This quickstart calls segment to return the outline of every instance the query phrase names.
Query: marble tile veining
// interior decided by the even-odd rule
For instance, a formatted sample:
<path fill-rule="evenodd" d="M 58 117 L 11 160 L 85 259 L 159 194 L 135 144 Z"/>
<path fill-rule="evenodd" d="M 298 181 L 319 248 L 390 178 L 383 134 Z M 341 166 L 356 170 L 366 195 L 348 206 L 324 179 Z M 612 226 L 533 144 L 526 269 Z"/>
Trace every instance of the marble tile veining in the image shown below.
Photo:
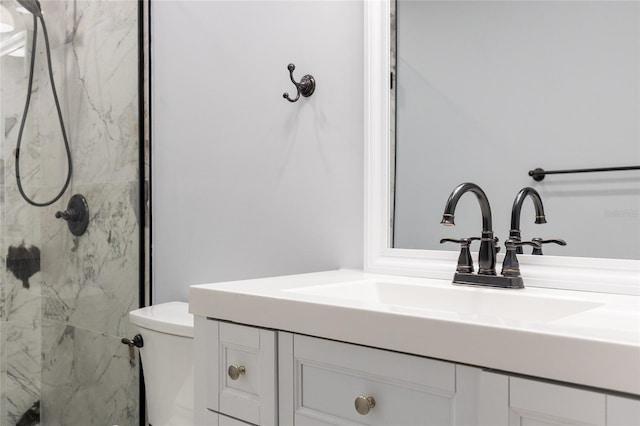
<path fill-rule="evenodd" d="M 40 399 L 41 361 L 41 325 L 39 320 L 31 321 L 18 320 L 2 323 L 2 334 L 4 339 L 2 343 L 6 362 L 5 380 L 4 384 L 6 417 L 0 419 L 1 424 L 14 425 L 25 412 L 36 402 Z"/>
<path fill-rule="evenodd" d="M 42 418 L 47 426 L 64 425 L 136 425 L 138 421 L 138 390 L 137 386 L 138 368 L 137 357 L 131 355 L 128 347 L 124 345 L 116 338 L 52 321 L 43 320 L 43 329 Z"/>
<path fill-rule="evenodd" d="M 131 330 L 127 318 L 128 312 L 138 306 L 138 257 L 139 248 L 136 206 L 132 204 L 130 197 L 131 186 L 137 186 L 137 182 L 126 183 L 86 185 L 81 189 L 89 204 L 91 218 L 86 234 L 81 237 L 75 237 L 66 230 L 66 225 L 53 218 L 42 217 L 44 228 L 51 232 L 51 237 L 45 236 L 45 243 L 42 247 L 42 274 L 46 277 L 43 286 L 43 314 L 45 318 L 64 322 L 87 329 L 112 335 L 128 335 Z"/>
<path fill-rule="evenodd" d="M 0 379 L 0 425 L 14 426 L 23 414 L 37 402 L 41 402 L 41 425 L 138 425 L 138 364 L 134 353 L 120 343 L 120 337 L 132 335 L 126 313 L 138 307 L 139 256 L 138 167 L 138 2 L 133 0 L 41 0 L 51 44 L 53 73 L 72 154 L 74 173 L 68 192 L 53 205 L 41 209 L 28 205 L 18 194 L 15 177 L 15 147 L 26 94 L 28 58 L 0 57 L 0 173 Z M 66 156 L 47 69 L 42 34 L 40 30 L 31 103 L 20 153 L 20 171 L 25 192 L 38 202 L 46 201 L 57 194 L 65 180 L 67 169 Z M 71 236 L 64 221 L 53 218 L 56 211 L 64 209 L 73 193 L 81 193 L 88 199 L 91 218 L 87 233 L 81 237 Z M 16 273 L 8 247 L 37 247 L 40 253 L 40 267 Z M 26 29 L 31 32 L 32 20 L 17 13 Z M 15 2 L 2 0 L 3 6 L 15 8 Z"/>
<path fill-rule="evenodd" d="M 130 142 L 138 138 L 138 82 L 136 77 L 138 69 L 137 51 L 138 47 L 137 32 L 137 2 L 85 1 L 73 3 L 74 8 L 67 25 L 67 42 L 64 47 L 67 57 L 66 82 L 69 100 L 69 116 L 72 124 L 71 133 L 83 136 L 75 141 L 79 154 L 76 161 L 76 182 L 83 183 L 90 182 L 130 180 L 137 175 L 138 161 L 138 144 Z M 103 161 L 109 157 L 109 162 Z"/>

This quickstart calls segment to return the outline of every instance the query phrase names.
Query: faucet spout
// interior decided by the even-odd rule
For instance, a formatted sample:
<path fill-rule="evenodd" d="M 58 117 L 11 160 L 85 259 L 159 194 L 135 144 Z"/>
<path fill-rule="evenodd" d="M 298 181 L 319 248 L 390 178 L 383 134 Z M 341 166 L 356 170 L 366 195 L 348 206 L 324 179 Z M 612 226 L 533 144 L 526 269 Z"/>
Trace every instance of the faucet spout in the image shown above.
<path fill-rule="evenodd" d="M 518 192 L 513 204 L 511 218 L 511 229 L 520 229 L 520 219 L 522 206 L 527 196 L 531 198 L 534 204 L 535 212 L 536 216 L 535 223 L 538 224 L 546 223 L 546 219 L 543 204 L 539 193 L 534 189 L 530 187 L 525 187 Z"/>
<path fill-rule="evenodd" d="M 482 235 L 479 256 L 479 274 L 488 275 L 496 275 L 495 267 L 496 257 L 496 243 L 492 229 L 492 217 L 490 205 L 487 197 L 483 190 L 476 184 L 467 182 L 459 185 L 452 191 L 446 203 L 441 224 L 449 226 L 455 225 L 454 217 L 457 204 L 461 196 L 468 192 L 474 192 L 480 205 L 482 216 Z"/>
<path fill-rule="evenodd" d="M 457 186 L 450 195 L 446 203 L 441 224 L 449 226 L 455 226 L 454 215 L 457 204 L 462 195 L 467 192 L 473 192 L 479 201 L 482 215 L 482 221 L 483 231 L 491 231 L 492 227 L 492 216 L 488 198 L 482 189 L 477 185 L 473 183 L 464 183 Z"/>
<path fill-rule="evenodd" d="M 521 231 L 520 229 L 521 213 L 522 206 L 528 195 L 534 203 L 535 213 L 535 224 L 542 224 L 547 222 L 542 201 L 538 192 L 534 189 L 530 187 L 525 187 L 518 192 L 515 199 L 512 207 L 510 233 L 510 238 L 517 242 L 521 240 Z M 517 245 L 516 254 L 522 254 L 522 247 Z"/>

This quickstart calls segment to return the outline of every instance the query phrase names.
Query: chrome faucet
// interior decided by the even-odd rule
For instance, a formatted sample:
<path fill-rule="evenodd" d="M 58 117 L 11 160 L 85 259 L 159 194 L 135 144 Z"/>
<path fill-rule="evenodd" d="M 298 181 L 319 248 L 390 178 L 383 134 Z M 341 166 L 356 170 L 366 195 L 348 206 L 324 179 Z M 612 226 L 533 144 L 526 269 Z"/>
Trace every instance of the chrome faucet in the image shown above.
<path fill-rule="evenodd" d="M 479 267 L 478 274 L 494 276 L 496 272 L 495 266 L 496 262 L 496 240 L 493 233 L 492 226 L 492 218 L 490 205 L 487 197 L 483 190 L 477 185 L 473 183 L 464 183 L 457 186 L 450 195 L 448 199 L 445 207 L 441 224 L 449 226 L 455 226 L 454 213 L 458 202 L 461 196 L 467 192 L 473 192 L 479 201 L 482 215 L 482 232 L 480 249 L 478 259 Z"/>
<path fill-rule="evenodd" d="M 525 187 L 519 191 L 513 203 L 511 215 L 511 224 L 508 238 L 516 242 L 521 242 L 521 236 L 520 223 L 522 206 L 528 195 L 531 198 L 534 204 L 535 212 L 535 224 L 542 224 L 547 222 L 545 216 L 543 204 L 539 193 L 534 189 L 530 187 Z M 523 252 L 521 245 L 516 245 L 516 254 L 522 254 Z"/>

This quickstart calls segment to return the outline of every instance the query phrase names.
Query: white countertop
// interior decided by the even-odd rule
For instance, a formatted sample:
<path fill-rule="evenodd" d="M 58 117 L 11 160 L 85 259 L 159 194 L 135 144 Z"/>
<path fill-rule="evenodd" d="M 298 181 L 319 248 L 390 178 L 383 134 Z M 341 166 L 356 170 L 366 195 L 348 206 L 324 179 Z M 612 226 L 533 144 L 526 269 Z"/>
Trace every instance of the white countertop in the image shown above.
<path fill-rule="evenodd" d="M 191 286 L 189 296 L 189 311 L 195 315 L 304 334 L 441 359 L 498 370 L 640 395 L 640 297 L 536 288 L 509 290 L 454 286 L 449 281 L 408 277 L 378 275 L 349 270 L 334 271 Z M 384 303 L 369 294 L 360 293 L 376 283 L 392 283 L 387 287 L 402 289 L 399 293 L 413 294 L 412 289 L 419 290 L 415 299 Z M 342 290 L 338 297 L 332 292 L 331 287 Z"/>

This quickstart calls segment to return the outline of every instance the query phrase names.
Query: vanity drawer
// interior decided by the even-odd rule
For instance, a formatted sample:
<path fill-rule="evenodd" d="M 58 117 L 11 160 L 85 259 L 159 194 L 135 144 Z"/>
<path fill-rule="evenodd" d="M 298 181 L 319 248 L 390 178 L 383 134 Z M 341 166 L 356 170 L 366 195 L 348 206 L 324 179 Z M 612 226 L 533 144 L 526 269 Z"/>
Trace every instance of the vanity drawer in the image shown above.
<path fill-rule="evenodd" d="M 455 390 L 455 364 L 349 344 L 296 335 L 294 339 L 295 389 L 295 425 L 348 424 L 354 423 L 370 425 L 452 425 L 453 401 Z M 356 409 L 356 398 L 361 405 L 361 414 Z"/>
<path fill-rule="evenodd" d="M 226 415 L 257 425 L 271 425 L 277 423 L 276 398 L 277 393 L 276 370 L 276 335 L 274 331 L 224 322 L 210 321 L 210 326 L 217 328 L 217 337 L 210 348 L 211 354 L 209 366 L 217 371 L 211 371 L 210 388 L 208 394 L 207 408 Z"/>

